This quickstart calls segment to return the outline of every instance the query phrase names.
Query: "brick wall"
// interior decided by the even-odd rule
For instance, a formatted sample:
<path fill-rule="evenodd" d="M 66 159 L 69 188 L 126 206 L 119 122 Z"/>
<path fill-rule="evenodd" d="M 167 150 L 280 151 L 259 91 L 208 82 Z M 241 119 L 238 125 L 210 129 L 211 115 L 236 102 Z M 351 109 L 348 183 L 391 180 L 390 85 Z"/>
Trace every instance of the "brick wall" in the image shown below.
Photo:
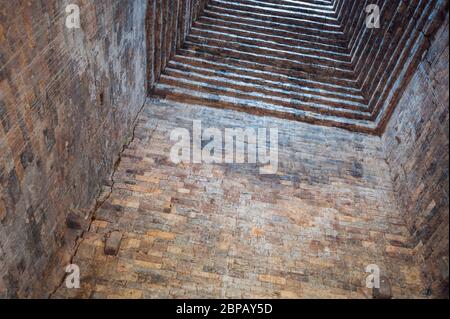
<path fill-rule="evenodd" d="M 65 1 L 59 0 L 37 1 L 0 1 L 0 297 L 29 297 L 46 296 L 61 277 L 79 231 L 67 226 L 66 216 L 73 218 L 70 227 L 77 228 L 91 209 L 103 180 L 110 172 L 115 158 L 126 139 L 130 136 L 132 124 L 145 98 L 145 12 L 146 0 L 120 1 Z M 81 29 L 69 29 L 65 28 L 66 6 L 70 3 L 80 4 L 81 13 Z"/>
<path fill-rule="evenodd" d="M 82 289 L 68 289 L 63 286 L 54 297 L 195 298 L 372 298 L 371 291 L 366 288 L 366 266 L 376 264 L 391 283 L 393 298 L 423 297 L 422 284 L 419 268 L 414 263 L 406 226 L 396 202 L 380 138 L 346 131 L 267 117 L 261 117 L 231 110 L 209 109 L 191 104 L 182 104 L 170 101 L 150 99 L 140 117 L 135 140 L 125 151 L 115 177 L 116 184 L 110 198 L 97 212 L 90 231 L 86 233 L 74 260 L 81 270 Z M 169 141 L 172 130 L 179 128 L 192 130 L 193 120 L 201 120 L 203 129 L 214 127 L 222 131 L 226 128 L 279 128 L 279 171 L 273 175 L 260 175 L 257 164 L 173 164 L 169 154 L 174 142 Z M 104 256 L 104 240 L 112 230 L 121 230 L 123 237 L 117 256 Z"/>
<path fill-rule="evenodd" d="M 448 146 L 449 136 L 448 83 L 449 79 L 448 16 L 446 22 L 434 38 L 431 48 L 424 57 L 418 69 L 406 90 L 389 124 L 383 137 L 387 159 L 390 168 L 397 197 L 404 208 L 404 214 L 414 241 L 415 253 L 418 263 L 424 266 L 423 270 L 430 284 L 430 293 L 437 297 L 448 297 L 449 215 L 449 182 L 448 167 L 449 161 Z"/>
<path fill-rule="evenodd" d="M 147 48 L 148 54 L 147 77 L 149 88 L 152 88 L 166 66 L 170 59 L 182 45 L 192 24 L 197 18 L 210 0 L 150 0 L 147 12 Z"/>
<path fill-rule="evenodd" d="M 438 34 L 434 45 L 425 57 L 401 101 L 383 138 L 384 151 L 377 137 L 273 119 L 264 119 L 230 111 L 221 111 L 210 117 L 200 108 L 182 105 L 171 108 L 164 102 L 157 102 L 153 109 L 143 113 L 135 142 L 126 152 L 116 177 L 120 187 L 102 209 L 117 205 L 127 213 L 121 222 L 137 227 L 126 234 L 125 239 L 139 242 L 140 248 L 161 249 L 161 278 L 171 283 L 163 293 L 173 296 L 209 296 L 244 297 L 250 294 L 271 297 L 363 297 L 369 295 L 364 285 L 365 266 L 376 262 L 391 281 L 394 297 L 426 296 L 416 265 L 421 264 L 435 296 L 443 296 L 448 288 L 448 117 L 448 23 Z M 64 25 L 66 0 L 16 2 L 0 0 L 0 158 L 0 297 L 46 297 L 57 285 L 70 259 L 77 238 L 86 227 L 101 185 L 108 184 L 109 174 L 123 144 L 130 138 L 134 120 L 145 99 L 145 82 L 151 87 L 184 39 L 189 27 L 205 4 L 204 0 L 71 1 L 81 5 L 82 29 L 69 31 Z M 161 157 L 160 150 L 169 148 L 167 133 L 176 126 L 189 126 L 192 120 L 203 116 L 204 123 L 211 126 L 282 126 L 280 173 L 270 177 L 258 176 L 249 168 L 219 166 L 212 172 L 222 184 L 204 179 L 211 171 L 201 172 L 194 165 L 181 168 L 193 174 L 187 175 Z M 131 193 L 141 185 L 142 175 L 130 169 L 139 164 L 157 175 L 158 190 L 165 191 L 166 198 L 142 203 L 164 212 L 159 223 L 145 209 L 124 205 L 137 202 Z M 96 245 L 117 221 L 99 219 L 105 226 L 101 229 L 92 228 L 78 252 L 78 262 L 83 263 L 83 253 Z M 195 262 L 180 263 L 181 275 L 171 268 L 177 254 L 191 255 L 198 250 Z M 97 267 L 107 267 L 102 255 L 89 255 L 84 262 Z M 356 33 L 352 43 L 377 43 L 368 32 Z M 222 273 L 220 246 L 228 252 L 229 273 Z M 173 243 L 161 241 L 156 230 L 177 234 Z M 136 224 L 126 218 L 135 214 L 152 219 L 151 223 Z M 394 197 L 385 157 L 389 163 L 396 196 L 405 209 L 399 209 Z M 338 2 L 343 21 L 349 3 Z M 144 151 L 151 164 L 135 162 Z M 215 239 L 218 251 L 203 247 Z M 211 287 L 215 280 L 225 285 L 221 291 Z M 125 253 L 135 253 L 133 245 L 125 246 Z M 160 125 L 157 129 L 145 127 L 153 121 Z M 203 233 L 198 232 L 198 224 L 207 225 Z M 219 230 L 214 225 L 233 222 Z M 151 145 L 146 138 L 154 132 Z M 371 46 L 354 46 L 362 51 Z M 428 5 L 444 2 L 432 0 Z M 197 213 L 197 207 L 208 207 Z M 182 214 L 195 211 L 187 217 Z"/>

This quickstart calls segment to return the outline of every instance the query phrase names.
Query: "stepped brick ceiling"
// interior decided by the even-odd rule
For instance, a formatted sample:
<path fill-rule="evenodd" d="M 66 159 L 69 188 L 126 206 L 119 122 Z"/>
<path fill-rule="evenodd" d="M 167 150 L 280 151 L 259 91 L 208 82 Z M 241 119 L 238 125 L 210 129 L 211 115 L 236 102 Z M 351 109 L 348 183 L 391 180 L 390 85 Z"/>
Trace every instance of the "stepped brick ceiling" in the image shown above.
<path fill-rule="evenodd" d="M 442 12 L 446 2 L 438 0 L 421 0 L 405 1 L 395 0 L 347 1 L 343 0 L 303 1 L 263 0 L 213 0 L 195 23 L 184 46 L 169 63 L 153 93 L 167 99 L 215 107 L 235 109 L 256 114 L 268 115 L 373 134 L 381 134 L 420 58 L 428 46 L 427 35 L 437 27 L 435 16 Z M 366 23 L 367 14 L 365 8 L 370 4 L 377 4 L 381 10 L 380 28 L 367 28 Z"/>

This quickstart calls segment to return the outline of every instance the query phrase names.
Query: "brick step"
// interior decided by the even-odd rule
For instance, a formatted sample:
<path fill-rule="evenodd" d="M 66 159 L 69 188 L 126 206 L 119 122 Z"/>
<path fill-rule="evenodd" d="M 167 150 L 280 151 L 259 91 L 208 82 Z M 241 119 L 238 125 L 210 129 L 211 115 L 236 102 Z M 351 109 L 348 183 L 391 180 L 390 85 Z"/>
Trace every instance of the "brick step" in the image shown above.
<path fill-rule="evenodd" d="M 234 10 L 244 11 L 266 15 L 270 15 L 274 19 L 284 19 L 290 23 L 295 19 L 295 24 L 311 27 L 316 27 L 320 24 L 323 24 L 325 29 L 332 30 L 341 30 L 340 24 L 335 15 L 332 11 L 327 15 L 319 12 L 312 9 L 298 8 L 293 9 L 290 7 L 278 5 L 269 5 L 256 1 L 246 1 L 242 0 L 234 1 L 213 0 L 211 5 Z"/>
<path fill-rule="evenodd" d="M 210 6 L 203 12 L 207 17 L 220 18 L 235 22 L 243 22 L 257 26 L 261 26 L 269 28 L 272 27 L 274 28 L 292 32 L 307 35 L 311 37 L 325 38 L 336 41 L 345 41 L 346 39 L 343 32 L 336 30 L 328 30 L 319 28 L 309 28 L 305 26 L 287 23 L 283 18 L 276 21 L 272 21 L 270 16 L 260 16 L 246 12 L 219 8 L 214 6 Z"/>
<path fill-rule="evenodd" d="M 217 56 L 213 54 L 186 49 L 181 49 L 178 55 L 174 57 L 175 60 L 188 63 L 196 66 L 203 67 L 205 63 L 209 66 L 215 65 L 219 65 L 220 70 L 229 70 L 243 75 L 258 76 L 264 79 L 288 83 L 300 86 L 314 87 L 327 93 L 330 91 L 337 93 L 346 94 L 352 97 L 355 96 L 361 97 L 360 89 L 356 87 L 356 82 L 351 80 L 338 78 L 331 76 L 324 79 L 314 74 L 286 68 L 282 68 L 272 65 L 267 65 L 252 61 L 247 61 L 225 56 Z"/>
<path fill-rule="evenodd" d="M 222 96 L 228 96 L 234 98 L 253 100 L 255 105 L 261 102 L 268 103 L 282 107 L 298 109 L 333 116 L 339 116 L 352 119 L 364 120 L 368 118 L 368 114 L 360 111 L 345 109 L 314 102 L 311 98 L 306 95 L 292 95 L 291 97 L 275 95 L 273 90 L 267 90 L 264 92 L 263 87 L 258 88 L 253 85 L 249 85 L 243 82 L 233 81 L 218 77 L 212 78 L 172 69 L 173 70 L 166 70 L 160 79 L 160 83 L 169 85 L 175 87 Z"/>
<path fill-rule="evenodd" d="M 302 61 L 302 56 L 287 52 L 282 52 L 267 48 L 263 48 L 255 46 L 242 44 L 242 43 L 199 37 L 192 35 L 188 35 L 186 42 L 187 48 L 198 52 L 209 53 L 216 56 L 226 57 L 230 57 L 241 60 L 257 62 L 262 64 L 275 66 L 281 68 L 289 69 L 293 71 L 311 73 L 318 77 L 327 78 L 331 76 L 338 78 L 345 79 L 355 80 L 355 75 L 353 71 L 350 67 L 346 68 L 339 68 L 312 62 L 308 63 Z"/>
<path fill-rule="evenodd" d="M 248 3 L 257 3 L 264 6 L 271 7 L 275 8 L 280 7 L 290 8 L 294 10 L 300 10 L 308 12 L 325 14 L 326 15 L 330 15 L 335 16 L 335 10 L 334 3 L 329 2 L 325 4 L 324 3 L 318 4 L 320 3 L 310 3 L 306 1 L 284 0 L 233 0 L 236 1 L 244 1 Z"/>
<path fill-rule="evenodd" d="M 218 75 L 232 79 L 250 81 L 256 84 L 296 92 L 303 94 L 305 93 L 332 99 L 344 99 L 362 105 L 366 104 L 364 97 L 356 91 L 343 87 L 327 83 L 323 83 L 307 79 L 302 79 L 290 77 L 286 75 L 273 73 L 265 71 L 258 71 L 241 66 L 235 66 L 228 63 L 222 63 L 183 56 L 176 56 L 169 64 L 172 68 L 176 68 L 190 70 L 201 74 L 210 75 Z"/>
<path fill-rule="evenodd" d="M 227 32 L 231 34 L 244 35 L 242 36 L 250 35 L 255 39 L 267 40 L 282 44 L 305 47 L 314 50 L 314 49 L 323 51 L 326 53 L 331 53 L 350 57 L 349 50 L 346 46 L 346 43 L 338 43 L 325 38 L 321 40 L 316 37 L 311 37 L 296 33 L 264 27 L 248 24 L 241 22 L 238 23 L 220 19 L 216 19 L 203 16 L 193 24 L 195 28 L 220 32 Z"/>
<path fill-rule="evenodd" d="M 322 5 L 312 4 L 304 2 L 286 1 L 272 1 L 250 0 L 233 0 L 233 2 L 243 4 L 249 5 L 253 6 L 254 5 L 272 10 L 285 10 L 292 11 L 296 13 L 303 12 L 312 15 L 319 15 L 327 18 L 331 18 L 336 19 L 336 14 L 333 5 Z"/>
<path fill-rule="evenodd" d="M 175 61 L 171 61 L 166 69 L 165 74 L 169 75 L 180 76 L 191 78 L 201 79 L 206 82 L 210 83 L 222 81 L 223 85 L 230 86 L 236 85 L 238 87 L 243 87 L 246 91 L 266 93 L 275 96 L 288 98 L 292 97 L 304 101 L 309 101 L 339 108 L 366 112 L 367 107 L 361 96 L 358 100 L 354 95 L 351 99 L 348 95 L 342 94 L 335 94 L 331 91 L 327 95 L 313 86 L 309 88 L 304 86 L 293 85 L 286 83 L 267 80 L 262 80 L 258 77 L 250 76 L 246 76 L 219 69 L 215 69 L 193 66 L 189 64 L 185 64 Z"/>
<path fill-rule="evenodd" d="M 372 134 L 374 133 L 375 128 L 371 122 L 360 120 L 349 119 L 345 118 L 320 114 L 297 109 L 284 107 L 268 103 L 260 102 L 256 102 L 252 99 L 238 98 L 201 92 L 197 90 L 191 90 L 169 85 L 159 82 L 153 90 L 153 96 L 184 104 L 205 106 L 223 109 L 231 109 L 261 116 L 271 116 L 289 120 L 300 121 L 313 124 L 342 128 L 348 130 Z"/>
<path fill-rule="evenodd" d="M 336 41 L 323 36 L 323 38 L 284 30 L 271 27 L 254 25 L 243 21 L 235 22 L 229 20 L 209 17 L 205 15 L 195 22 L 194 26 L 211 30 L 232 32 L 236 30 L 249 34 L 258 39 L 278 41 L 276 42 L 291 45 L 299 45 L 306 46 L 312 49 L 322 50 L 328 52 L 334 52 L 340 54 L 349 55 L 349 50 L 345 41 Z"/>
<path fill-rule="evenodd" d="M 220 40 L 236 42 L 261 47 L 261 46 L 282 52 L 291 52 L 300 55 L 300 58 L 306 61 L 321 63 L 331 66 L 346 68 L 351 67 L 351 56 L 344 53 L 323 49 L 317 49 L 313 47 L 310 42 L 286 39 L 282 37 L 246 31 L 245 29 L 235 29 L 202 24 L 201 22 L 197 22 L 191 30 L 191 35 L 202 37 L 209 37 Z"/>

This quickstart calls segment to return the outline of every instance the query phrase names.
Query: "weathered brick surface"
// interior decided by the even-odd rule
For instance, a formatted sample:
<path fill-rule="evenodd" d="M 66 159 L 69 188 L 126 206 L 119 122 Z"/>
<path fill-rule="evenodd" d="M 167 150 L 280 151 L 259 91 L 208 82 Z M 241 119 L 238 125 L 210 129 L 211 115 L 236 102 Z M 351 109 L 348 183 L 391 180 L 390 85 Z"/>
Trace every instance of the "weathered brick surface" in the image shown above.
<path fill-rule="evenodd" d="M 0 0 L 0 297 L 45 297 L 60 280 L 70 256 L 78 231 L 73 222 L 75 217 L 65 218 L 71 213 L 83 219 L 91 209 L 103 180 L 111 172 L 112 164 L 127 136 L 138 111 L 145 101 L 145 12 L 146 0 L 120 1 L 18 1 Z M 82 28 L 70 30 L 65 27 L 66 7 L 69 3 L 80 4 Z"/>
<path fill-rule="evenodd" d="M 111 197 L 98 211 L 89 233 L 84 236 L 74 262 L 81 267 L 82 289 L 75 290 L 60 289 L 55 297 L 132 298 L 209 298 L 213 297 L 326 298 L 372 298 L 372 292 L 365 288 L 366 265 L 377 264 L 391 283 L 393 297 L 423 297 L 420 269 L 413 263 L 411 243 L 407 239 L 408 231 L 394 197 L 389 172 L 379 138 L 301 123 L 247 115 L 243 113 L 155 100 L 149 100 L 139 121 L 135 140 L 125 152 L 116 174 L 116 183 Z M 256 165 L 233 165 L 173 164 L 169 158 L 171 130 L 178 127 L 192 128 L 193 119 L 202 120 L 203 127 L 277 127 L 280 131 L 280 169 L 277 175 L 260 175 Z M 117 257 L 105 256 L 103 249 L 105 235 L 116 228 L 125 234 Z"/>
<path fill-rule="evenodd" d="M 430 292 L 436 297 L 448 297 L 449 216 L 449 174 L 448 170 L 449 160 L 449 112 L 448 108 L 449 98 L 448 87 L 449 75 L 448 18 L 446 23 L 440 30 L 432 42 L 432 46 L 425 56 L 394 113 L 383 138 L 388 163 L 391 169 L 395 192 L 404 211 L 403 217 L 407 222 L 414 244 L 414 256 L 418 264 L 422 266 L 430 286 Z"/>

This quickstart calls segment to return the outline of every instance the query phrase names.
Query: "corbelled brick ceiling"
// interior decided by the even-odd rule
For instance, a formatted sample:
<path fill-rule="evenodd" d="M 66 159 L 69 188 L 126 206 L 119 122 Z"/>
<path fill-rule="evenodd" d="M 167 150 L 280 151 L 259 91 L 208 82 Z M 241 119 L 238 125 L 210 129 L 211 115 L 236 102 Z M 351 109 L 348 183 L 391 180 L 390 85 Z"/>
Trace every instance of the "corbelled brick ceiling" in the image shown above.
<path fill-rule="evenodd" d="M 221 108 L 226 108 L 337 127 L 366 133 L 381 134 L 404 88 L 417 66 L 417 62 L 428 46 L 427 36 L 433 32 L 440 19 L 436 19 L 447 5 L 447 1 L 433 0 L 394 1 L 390 0 L 353 1 L 335 0 L 312 1 L 254 0 L 211 0 L 202 17 L 194 24 L 184 46 L 168 65 L 154 91 L 156 95 L 172 100 Z M 378 4 L 381 13 L 380 28 L 371 29 L 366 27 L 367 14 L 365 8 L 370 4 Z"/>

